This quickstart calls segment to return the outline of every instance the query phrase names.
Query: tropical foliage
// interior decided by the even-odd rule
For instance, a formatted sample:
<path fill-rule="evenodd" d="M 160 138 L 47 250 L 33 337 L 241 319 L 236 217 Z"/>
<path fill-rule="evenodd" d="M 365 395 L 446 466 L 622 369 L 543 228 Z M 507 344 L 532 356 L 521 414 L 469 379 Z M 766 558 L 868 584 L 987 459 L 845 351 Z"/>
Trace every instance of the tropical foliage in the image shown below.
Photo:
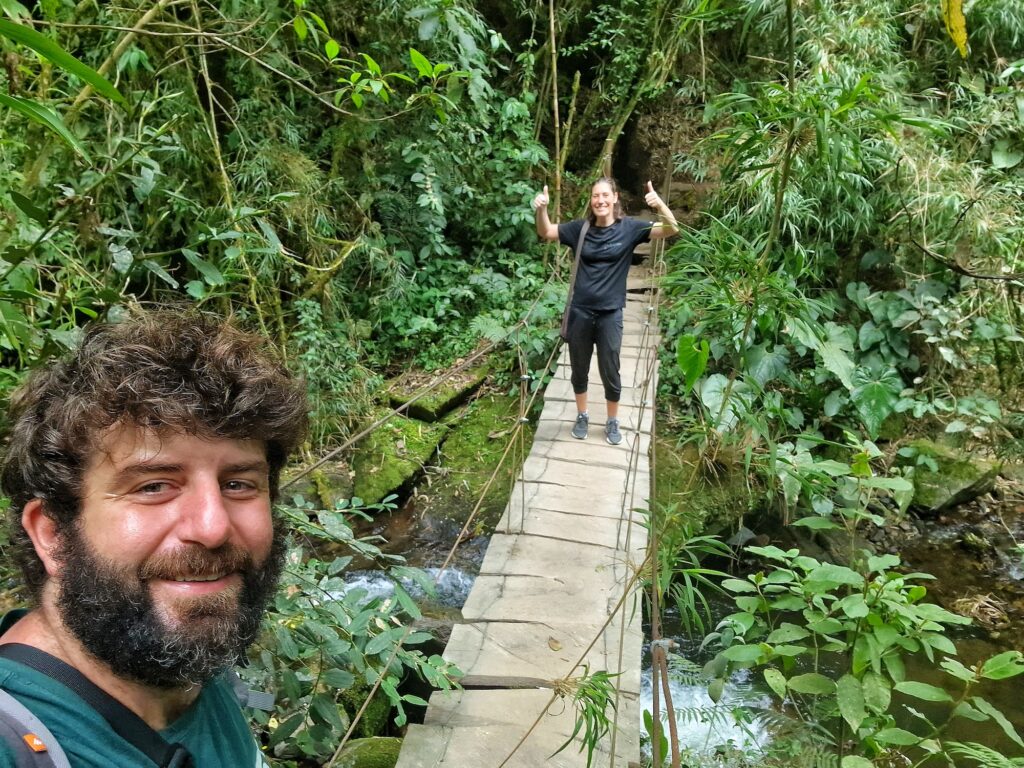
<path fill-rule="evenodd" d="M 1024 269 L 1024 7 L 1016 0 L 822 0 L 810 5 L 788 0 L 578 0 L 557 4 L 455 0 L 268 0 L 132 0 L 120 4 L 0 1 L 0 396 L 6 397 L 28 369 L 69 346 L 86 320 L 117 317 L 136 302 L 179 302 L 231 314 L 270 335 L 307 382 L 315 412 L 308 458 L 346 441 L 376 404 L 383 380 L 407 367 L 442 368 L 518 328 L 494 366 L 507 384 L 514 356 L 542 384 L 562 296 L 562 259 L 536 246 L 528 200 L 541 184 L 557 181 L 568 212 L 598 168 L 611 168 L 630 190 L 652 176 L 705 195 L 687 200 L 689 226 L 667 254 L 660 402 L 664 424 L 711 475 L 739 467 L 754 508 L 811 531 L 856 530 L 906 511 L 914 473 L 930 469 L 901 439 L 911 433 L 942 435 L 1007 456 L 1021 453 L 1022 287 Z M 891 690 L 927 700 L 939 692 L 902 679 L 893 667 L 897 649 L 931 654 L 956 683 L 960 715 L 1000 722 L 972 689 L 980 679 L 1016 674 L 1019 659 L 999 656 L 972 670 L 950 659 L 946 627 L 958 622 L 924 602 L 923 587 L 890 560 L 851 555 L 845 566 L 762 546 L 766 569 L 722 584 L 738 598 L 736 611 L 709 635 L 719 681 L 731 666 L 758 666 L 783 707 L 791 707 L 848 768 L 859 768 L 905 746 L 880 698 Z M 328 557 L 341 543 L 379 561 L 376 544 L 353 537 L 351 509 L 315 510 L 301 501 L 283 511 L 303 533 L 251 674 L 286 692 L 278 711 L 261 724 L 265 746 L 284 761 L 328 760 L 352 723 L 343 692 L 377 684 L 402 721 L 398 674 L 407 669 L 443 688 L 454 672 L 415 650 L 414 602 L 331 601 L 348 554 Z M 724 549 L 670 505 L 651 524 L 664 543 L 654 587 L 700 631 L 706 616 L 700 592 L 715 576 L 698 559 Z M 970 764 L 1001 764 L 979 745 L 947 743 L 924 731 L 913 743 Z M 815 678 L 824 652 L 844 660 L 838 683 Z M 592 702 L 582 706 L 588 738 L 605 723 Z"/>

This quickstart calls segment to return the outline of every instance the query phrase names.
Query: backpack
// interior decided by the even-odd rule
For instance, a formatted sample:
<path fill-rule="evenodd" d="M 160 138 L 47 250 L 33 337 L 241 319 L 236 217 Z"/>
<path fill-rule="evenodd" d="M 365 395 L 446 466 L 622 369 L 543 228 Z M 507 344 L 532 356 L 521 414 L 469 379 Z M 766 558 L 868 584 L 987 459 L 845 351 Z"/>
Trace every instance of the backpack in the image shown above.
<path fill-rule="evenodd" d="M 6 743 L 15 756 L 15 765 L 19 768 L 70 768 L 70 764 L 66 755 L 60 745 L 43 723 L 26 707 L 9 693 L 0 688 L 0 740 Z"/>
<path fill-rule="evenodd" d="M 102 715 L 120 736 L 143 752 L 160 768 L 190 768 L 194 762 L 184 745 L 170 744 L 133 712 L 92 683 L 73 667 L 35 648 L 19 644 L 0 645 L 0 655 L 47 675 L 77 694 L 90 706 Z M 17 768 L 70 768 L 70 763 L 59 743 L 38 717 L 9 693 L 0 689 L 0 737 L 15 754 Z M 227 673 L 228 680 L 241 706 L 272 711 L 274 707 L 272 694 L 249 690 L 233 670 Z"/>

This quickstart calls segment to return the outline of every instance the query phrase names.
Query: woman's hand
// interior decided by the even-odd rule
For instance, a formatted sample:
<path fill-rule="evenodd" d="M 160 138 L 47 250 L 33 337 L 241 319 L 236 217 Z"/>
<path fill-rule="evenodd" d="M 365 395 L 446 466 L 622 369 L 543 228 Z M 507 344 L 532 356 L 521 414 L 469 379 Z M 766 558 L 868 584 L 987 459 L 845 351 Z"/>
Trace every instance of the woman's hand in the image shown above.
<path fill-rule="evenodd" d="M 655 190 L 651 181 L 648 181 L 646 190 L 645 199 L 646 204 L 651 208 L 657 211 L 662 211 L 660 210 L 666 206 L 663 201 Z"/>
<path fill-rule="evenodd" d="M 678 225 L 672 212 L 654 189 L 652 182 L 648 180 L 645 197 L 645 201 L 647 205 L 658 213 L 659 220 L 652 228 L 650 238 L 659 239 L 675 235 L 679 232 Z"/>
<path fill-rule="evenodd" d="M 532 201 L 532 207 L 535 212 L 542 208 L 547 208 L 549 201 L 548 186 L 545 185 L 542 192 L 538 193 Z"/>

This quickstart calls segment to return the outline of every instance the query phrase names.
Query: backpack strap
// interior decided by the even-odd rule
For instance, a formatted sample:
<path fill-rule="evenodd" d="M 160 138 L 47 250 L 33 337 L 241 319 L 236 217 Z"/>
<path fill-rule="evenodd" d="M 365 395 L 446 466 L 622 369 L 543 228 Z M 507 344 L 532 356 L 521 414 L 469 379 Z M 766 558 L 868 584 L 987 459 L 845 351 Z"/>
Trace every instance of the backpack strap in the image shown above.
<path fill-rule="evenodd" d="M 7 691 L 0 689 L 0 741 L 4 741 L 14 754 L 17 768 L 70 768 L 70 763 L 60 744 L 38 717 Z"/>
<path fill-rule="evenodd" d="M 57 658 L 34 647 L 16 643 L 0 644 L 0 656 L 24 665 L 50 677 L 75 693 L 104 718 L 116 733 L 143 753 L 160 768 L 189 768 L 194 766 L 191 755 L 181 743 L 170 744 L 163 737 L 136 714 L 86 678 L 81 672 Z"/>

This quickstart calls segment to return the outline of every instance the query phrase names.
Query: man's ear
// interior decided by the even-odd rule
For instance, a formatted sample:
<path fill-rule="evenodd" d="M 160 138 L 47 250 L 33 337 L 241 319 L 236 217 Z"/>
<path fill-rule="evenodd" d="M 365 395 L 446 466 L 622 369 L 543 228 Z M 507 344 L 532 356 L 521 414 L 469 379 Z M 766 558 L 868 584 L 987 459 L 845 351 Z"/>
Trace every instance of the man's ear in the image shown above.
<path fill-rule="evenodd" d="M 46 513 L 42 499 L 34 498 L 25 504 L 22 513 L 21 520 L 22 526 L 33 543 L 36 552 L 43 564 L 49 577 L 55 576 L 58 571 L 58 561 L 55 554 L 58 550 L 59 537 L 55 520 Z"/>

